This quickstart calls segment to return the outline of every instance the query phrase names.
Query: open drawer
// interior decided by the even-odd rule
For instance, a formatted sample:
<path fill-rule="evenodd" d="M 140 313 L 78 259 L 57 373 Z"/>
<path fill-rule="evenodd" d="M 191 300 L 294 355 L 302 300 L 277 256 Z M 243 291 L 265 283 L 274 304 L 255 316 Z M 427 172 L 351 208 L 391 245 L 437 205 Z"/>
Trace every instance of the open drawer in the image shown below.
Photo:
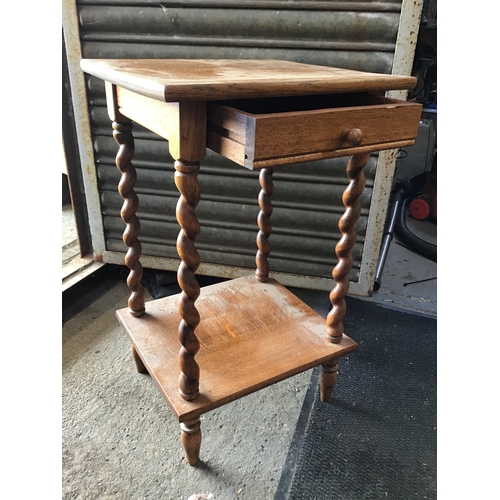
<path fill-rule="evenodd" d="M 229 101 L 216 101 L 208 103 L 207 146 L 211 149 L 247 168 L 254 169 L 348 155 L 355 153 L 376 151 L 412 145 L 417 134 L 422 105 L 364 93 L 353 93 L 292 97 L 252 99 Z M 363 141 L 355 147 L 344 139 L 343 131 L 356 128 L 362 131 Z"/>

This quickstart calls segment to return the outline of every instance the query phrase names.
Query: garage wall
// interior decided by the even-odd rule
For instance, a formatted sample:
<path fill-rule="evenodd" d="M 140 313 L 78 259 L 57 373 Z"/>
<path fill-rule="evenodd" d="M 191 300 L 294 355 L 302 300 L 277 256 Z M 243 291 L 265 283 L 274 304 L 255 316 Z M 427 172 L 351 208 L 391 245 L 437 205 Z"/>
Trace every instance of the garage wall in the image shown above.
<path fill-rule="evenodd" d="M 392 72 L 399 33 L 401 1 L 372 2 L 219 0 L 209 1 L 186 0 L 175 2 L 78 0 L 75 5 L 79 47 L 83 58 L 230 58 L 283 59 L 307 63 L 385 73 Z M 274 185 L 270 266 L 272 272 L 288 275 L 284 282 L 312 288 L 331 288 L 331 271 L 336 262 L 334 247 L 339 238 L 338 221 L 344 210 L 340 197 L 347 183 L 345 176 L 346 159 L 341 158 L 277 168 L 273 177 Z M 196 210 L 202 229 L 197 245 L 203 265 L 199 272 L 227 277 L 251 272 L 255 264 L 258 204 L 258 172 L 251 172 L 208 150 L 199 175 L 202 198 Z M 178 260 L 175 245 L 179 227 L 175 219 L 175 206 L 179 195 L 173 181 L 173 161 L 168 152 L 168 142 L 135 124 L 136 150 L 134 162 L 138 176 L 136 188 L 140 201 L 141 238 L 145 267 L 176 270 Z M 124 224 L 119 215 L 122 201 L 116 190 L 120 175 L 114 163 L 117 147 L 113 139 L 105 105 L 104 82 L 83 74 L 95 170 L 95 188 L 98 194 L 105 262 L 122 263 L 126 248 L 122 240 Z M 357 226 L 359 239 L 353 250 L 354 266 L 350 277 L 352 284 L 358 284 L 366 246 L 374 239 L 367 233 L 371 211 L 380 210 L 373 195 L 379 155 L 373 155 L 366 169 L 367 188 L 361 198 L 362 214 Z M 371 293 L 369 282 L 357 288 L 360 295 Z"/>

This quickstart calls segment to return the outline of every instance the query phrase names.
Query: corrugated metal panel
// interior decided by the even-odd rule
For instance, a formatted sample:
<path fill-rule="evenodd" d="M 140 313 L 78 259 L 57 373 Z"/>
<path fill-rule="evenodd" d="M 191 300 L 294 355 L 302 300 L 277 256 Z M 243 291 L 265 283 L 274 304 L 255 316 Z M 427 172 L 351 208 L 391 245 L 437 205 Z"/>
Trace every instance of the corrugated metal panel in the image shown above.
<path fill-rule="evenodd" d="M 240 8 L 219 8 L 203 7 L 203 2 L 178 2 L 174 3 L 126 2 L 122 0 L 99 5 L 94 2 L 79 2 L 79 13 L 83 56 L 89 58 L 258 58 L 283 59 L 383 73 L 390 73 L 397 34 L 399 11 L 359 11 L 325 10 L 327 4 L 335 8 L 336 2 L 312 2 L 307 11 L 289 7 L 290 2 L 270 2 L 282 5 L 280 10 L 252 8 L 255 4 L 261 6 L 265 2 L 223 2 Z M 355 3 L 360 10 L 371 2 Z M 393 7 L 398 7 L 396 2 L 386 2 Z M 315 8 L 313 4 L 321 4 L 321 8 Z"/>
<path fill-rule="evenodd" d="M 274 58 L 390 74 L 392 68 L 401 6 L 401 1 L 370 2 L 218 0 L 210 1 L 186 0 L 175 2 L 80 0 L 77 4 L 83 58 Z M 273 178 L 274 185 L 271 248 L 270 262 L 272 271 L 329 278 L 336 260 L 334 248 L 339 237 L 338 220 L 344 210 L 340 196 L 347 183 L 345 176 L 346 159 L 336 159 L 277 168 Z M 199 176 L 203 197 L 196 210 L 202 229 L 197 245 L 202 261 L 225 265 L 253 268 L 256 248 L 258 173 L 250 172 L 208 150 Z M 144 255 L 177 259 L 175 243 L 179 229 L 175 216 L 175 205 L 179 196 L 173 181 L 173 162 L 166 142 L 139 126 L 135 126 L 136 150 L 134 161 L 138 174 L 136 190 L 140 198 L 141 239 Z M 109 251 L 126 252 L 121 237 L 124 226 L 119 214 L 122 202 L 117 192 L 119 173 L 114 163 L 117 147 L 112 137 L 110 123 L 106 112 L 103 81 L 90 77 L 87 81 L 90 112 L 106 246 Z M 355 259 L 351 281 L 357 281 L 363 250 L 377 159 L 375 154 L 366 169 L 367 187 L 361 199 L 363 210 L 358 225 L 358 242 L 352 251 Z"/>

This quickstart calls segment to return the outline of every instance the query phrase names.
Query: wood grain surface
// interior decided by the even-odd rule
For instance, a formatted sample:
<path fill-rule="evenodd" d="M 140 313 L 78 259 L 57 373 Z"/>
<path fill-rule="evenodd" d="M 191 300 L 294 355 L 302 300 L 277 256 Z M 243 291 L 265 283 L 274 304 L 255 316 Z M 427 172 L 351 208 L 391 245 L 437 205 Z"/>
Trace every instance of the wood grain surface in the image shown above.
<path fill-rule="evenodd" d="M 199 397 L 191 401 L 185 401 L 179 394 L 177 382 L 179 370 L 177 356 L 180 345 L 177 334 L 180 317 L 177 308 L 178 295 L 155 300 L 148 303 L 146 315 L 136 319 L 125 309 L 117 311 L 117 317 L 129 336 L 137 353 L 179 421 L 184 422 L 241 397 L 356 349 L 357 344 L 344 334 L 340 344 L 334 344 L 325 339 L 325 319 L 272 278 L 265 283 L 259 283 L 253 275 L 202 288 L 196 304 L 202 319 L 196 331 L 200 346 L 196 359 L 200 369 Z"/>
<path fill-rule="evenodd" d="M 395 145 L 412 145 L 417 134 L 422 105 L 360 93 L 354 96 L 350 94 L 340 95 L 326 95 L 307 98 L 282 98 L 233 101 L 209 104 L 207 144 L 209 148 L 245 167 L 251 169 L 288 164 L 313 159 L 328 158 L 391 148 Z M 343 131 L 360 127 L 363 131 L 363 141 L 354 147 L 343 139 Z"/>
<path fill-rule="evenodd" d="M 400 90 L 413 88 L 417 83 L 414 77 L 380 74 L 277 60 L 200 59 L 83 59 L 80 64 L 83 71 L 97 77 L 142 95 L 163 101 L 170 102 L 185 100 L 218 100 L 223 99 L 302 95 L 370 91 Z"/>

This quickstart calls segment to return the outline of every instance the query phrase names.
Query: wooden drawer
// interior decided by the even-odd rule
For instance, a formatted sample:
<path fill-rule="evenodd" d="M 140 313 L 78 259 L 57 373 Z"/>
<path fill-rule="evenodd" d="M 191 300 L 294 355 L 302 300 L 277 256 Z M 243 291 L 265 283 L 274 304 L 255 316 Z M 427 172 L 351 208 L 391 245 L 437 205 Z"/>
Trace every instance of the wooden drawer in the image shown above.
<path fill-rule="evenodd" d="M 422 105 L 363 93 L 310 96 L 208 102 L 207 146 L 211 149 L 250 169 L 260 168 L 348 155 L 358 152 L 397 148 L 412 145 L 417 134 Z M 355 148 L 344 139 L 343 131 L 355 128 L 362 130 L 363 141 Z"/>

